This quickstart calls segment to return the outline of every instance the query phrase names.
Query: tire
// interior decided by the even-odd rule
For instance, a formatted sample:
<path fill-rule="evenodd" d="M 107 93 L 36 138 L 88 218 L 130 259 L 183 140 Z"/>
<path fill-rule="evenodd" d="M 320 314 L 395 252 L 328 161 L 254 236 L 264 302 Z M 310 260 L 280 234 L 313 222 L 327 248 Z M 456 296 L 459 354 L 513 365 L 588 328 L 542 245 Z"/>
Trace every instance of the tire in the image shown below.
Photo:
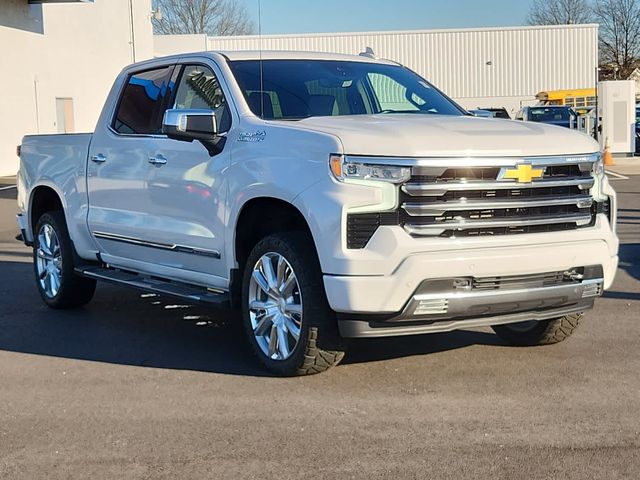
<path fill-rule="evenodd" d="M 96 281 L 78 276 L 74 270 L 74 252 L 63 213 L 59 211 L 51 211 L 43 214 L 38 220 L 34 233 L 33 259 L 36 284 L 43 300 L 49 307 L 56 309 L 65 309 L 78 307 L 86 304 L 92 299 L 96 286 Z"/>
<path fill-rule="evenodd" d="M 542 321 L 521 322 L 519 323 L 491 326 L 497 335 L 512 345 L 521 346 L 549 345 L 558 343 L 563 341 L 571 335 L 577 328 L 583 316 L 583 313 L 576 313 L 553 319 Z"/>
<path fill-rule="evenodd" d="M 336 316 L 329 306 L 326 298 L 320 266 L 314 250 L 312 239 L 303 233 L 289 232 L 269 235 L 257 243 L 251 252 L 245 264 L 242 287 L 242 315 L 245 332 L 254 354 L 269 371 L 280 376 L 308 375 L 322 372 L 338 364 L 345 355 L 338 332 Z M 271 264 L 270 275 L 265 274 Z"/>

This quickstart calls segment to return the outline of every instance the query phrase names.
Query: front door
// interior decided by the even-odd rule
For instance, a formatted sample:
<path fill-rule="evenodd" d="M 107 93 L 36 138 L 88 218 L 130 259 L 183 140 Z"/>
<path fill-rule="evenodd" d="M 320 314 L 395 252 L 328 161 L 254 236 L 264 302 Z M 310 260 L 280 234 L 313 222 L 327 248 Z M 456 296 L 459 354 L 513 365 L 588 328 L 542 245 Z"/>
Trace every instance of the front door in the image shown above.
<path fill-rule="evenodd" d="M 216 111 L 221 132 L 231 127 L 230 112 L 216 77 L 209 66 L 173 66 L 130 75 L 115 113 L 111 129 L 95 137 L 90 150 L 89 183 L 89 227 L 106 262 L 116 266 L 214 286 L 225 286 L 227 276 L 222 257 L 224 242 L 224 212 L 226 183 L 221 174 L 229 162 L 228 148 L 224 148 L 224 138 L 220 142 L 220 149 L 212 156 L 201 143 L 172 140 L 161 134 L 161 120 L 166 108 L 209 108 Z"/>

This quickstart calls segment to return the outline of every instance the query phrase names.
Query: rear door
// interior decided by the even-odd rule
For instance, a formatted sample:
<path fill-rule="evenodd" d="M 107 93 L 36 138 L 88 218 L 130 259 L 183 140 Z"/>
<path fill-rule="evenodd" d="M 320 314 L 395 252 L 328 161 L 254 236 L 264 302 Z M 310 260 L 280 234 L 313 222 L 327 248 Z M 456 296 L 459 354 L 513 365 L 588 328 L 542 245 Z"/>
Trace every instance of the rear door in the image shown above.
<path fill-rule="evenodd" d="M 149 215 L 150 209 L 148 196 L 146 192 L 148 173 L 154 167 L 149 162 L 149 152 L 154 149 L 154 144 L 161 136 L 161 126 L 163 115 L 173 96 L 177 70 L 174 65 L 165 65 L 130 74 L 126 79 L 113 113 L 107 124 L 97 127 L 90 147 L 87 171 L 87 183 L 89 198 L 88 226 L 102 254 L 118 266 L 130 266 L 116 259 L 135 259 L 145 263 L 155 261 L 152 252 L 154 239 L 148 235 L 152 228 L 160 228 L 159 220 Z"/>

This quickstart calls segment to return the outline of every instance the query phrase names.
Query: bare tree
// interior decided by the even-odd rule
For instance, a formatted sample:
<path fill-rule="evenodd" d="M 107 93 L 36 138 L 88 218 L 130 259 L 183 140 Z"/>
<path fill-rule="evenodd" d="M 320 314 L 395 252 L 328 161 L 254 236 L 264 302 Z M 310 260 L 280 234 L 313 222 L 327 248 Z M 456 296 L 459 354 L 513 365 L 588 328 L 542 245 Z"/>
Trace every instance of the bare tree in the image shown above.
<path fill-rule="evenodd" d="M 206 34 L 214 36 L 225 35 L 241 35 L 250 34 L 254 32 L 253 24 L 246 9 L 236 0 L 154 0 L 154 8 L 161 11 L 161 18 L 152 18 L 155 34 Z"/>
<path fill-rule="evenodd" d="M 589 23 L 592 19 L 591 6 L 587 0 L 534 0 L 528 16 L 527 21 L 530 25 L 553 25 Z"/>
<path fill-rule="evenodd" d="M 640 54 L 640 0 L 595 0 L 594 15 L 600 26 L 600 64 L 604 71 L 605 76 L 612 76 L 611 69 L 615 72 L 613 76 L 620 78 L 627 78 L 637 65 Z"/>

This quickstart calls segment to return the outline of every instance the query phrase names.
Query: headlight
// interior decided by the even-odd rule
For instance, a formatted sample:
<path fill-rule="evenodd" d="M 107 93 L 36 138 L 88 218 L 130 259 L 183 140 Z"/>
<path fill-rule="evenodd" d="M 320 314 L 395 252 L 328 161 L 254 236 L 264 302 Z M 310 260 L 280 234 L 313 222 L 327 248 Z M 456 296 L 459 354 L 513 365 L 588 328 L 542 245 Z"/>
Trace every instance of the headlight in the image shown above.
<path fill-rule="evenodd" d="M 402 183 L 410 179 L 411 171 L 411 167 L 389 165 L 360 163 L 360 162 L 347 161 L 342 155 L 330 155 L 330 169 L 335 178 L 342 182 L 346 179 L 379 181 L 397 184 Z"/>

